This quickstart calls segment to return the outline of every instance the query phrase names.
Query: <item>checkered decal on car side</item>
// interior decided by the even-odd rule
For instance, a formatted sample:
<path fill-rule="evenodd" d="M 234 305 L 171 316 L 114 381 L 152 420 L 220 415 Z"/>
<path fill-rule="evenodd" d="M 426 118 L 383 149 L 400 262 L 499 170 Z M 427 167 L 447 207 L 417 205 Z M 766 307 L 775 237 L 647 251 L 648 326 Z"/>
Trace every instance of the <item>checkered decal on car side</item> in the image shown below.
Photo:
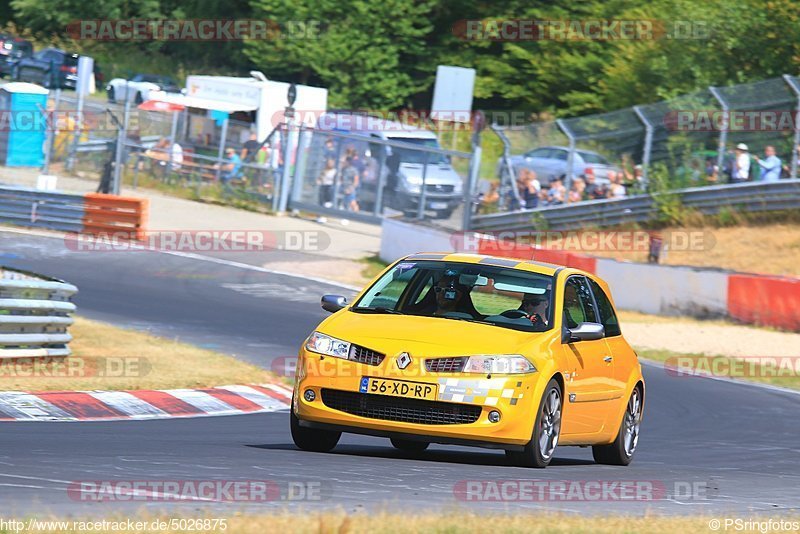
<path fill-rule="evenodd" d="M 514 405 L 523 397 L 521 380 L 516 383 L 514 388 L 506 388 L 507 378 L 491 379 L 475 379 L 439 378 L 439 400 L 492 406 L 496 406 L 501 398 L 509 399 L 509 404 Z"/>

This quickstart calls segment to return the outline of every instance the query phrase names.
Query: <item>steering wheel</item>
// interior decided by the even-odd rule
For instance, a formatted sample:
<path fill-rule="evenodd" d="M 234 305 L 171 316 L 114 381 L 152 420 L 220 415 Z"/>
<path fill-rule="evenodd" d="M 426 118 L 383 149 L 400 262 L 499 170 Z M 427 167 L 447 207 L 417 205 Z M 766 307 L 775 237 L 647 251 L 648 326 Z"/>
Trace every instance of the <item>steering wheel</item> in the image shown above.
<path fill-rule="evenodd" d="M 521 319 L 529 317 L 525 312 L 521 310 L 514 309 L 512 310 L 507 310 L 501 313 L 500 315 L 507 318 L 512 319 Z"/>

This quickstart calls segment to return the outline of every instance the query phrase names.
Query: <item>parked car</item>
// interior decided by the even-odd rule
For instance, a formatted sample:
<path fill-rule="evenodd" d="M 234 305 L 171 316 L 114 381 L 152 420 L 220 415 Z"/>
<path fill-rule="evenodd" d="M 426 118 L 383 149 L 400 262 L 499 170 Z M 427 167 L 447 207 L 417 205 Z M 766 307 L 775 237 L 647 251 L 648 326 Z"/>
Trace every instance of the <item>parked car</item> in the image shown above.
<path fill-rule="evenodd" d="M 340 157 L 344 155 L 344 149 L 350 147 L 359 152 L 359 157 L 378 172 L 368 173 L 359 185 L 358 201 L 364 210 L 371 210 L 378 200 L 378 184 L 383 182 L 382 201 L 383 205 L 410 215 L 417 213 L 422 194 L 423 178 L 425 183 L 425 212 L 433 212 L 436 218 L 447 219 L 463 201 L 463 179 L 454 169 L 449 157 L 436 151 L 442 150 L 436 135 L 431 131 L 393 121 L 376 118 L 372 120 L 362 115 L 332 112 L 323 114 L 319 120 L 320 130 L 315 133 L 311 148 L 313 161 L 324 164 L 323 146 L 328 137 L 323 130 L 360 135 L 365 140 L 351 140 L 338 137 L 329 137 L 336 143 L 341 143 Z M 403 147 L 393 143 L 401 143 L 407 146 Z"/>
<path fill-rule="evenodd" d="M 596 463 L 628 466 L 636 450 L 645 400 L 645 385 L 637 355 L 622 335 L 607 283 L 591 273 L 544 263 L 479 255 L 420 253 L 397 260 L 350 304 L 340 295 L 322 296 L 322 308 L 334 314 L 321 322 L 300 347 L 290 418 L 291 435 L 301 450 L 327 452 L 334 448 L 343 432 L 388 437 L 395 448 L 420 454 L 432 442 L 505 449 L 512 464 L 541 468 L 549 465 L 557 446 L 591 446 Z"/>
<path fill-rule="evenodd" d="M 568 164 L 569 148 L 558 146 L 547 146 L 534 149 L 524 154 L 511 157 L 511 163 L 516 173 L 523 168 L 531 169 L 536 172 L 539 182 L 544 186 L 548 185 L 553 179 L 567 174 Z M 612 164 L 605 158 L 598 153 L 586 150 L 578 149 L 575 153 L 573 165 L 573 176 L 580 176 L 585 174 L 587 168 L 591 167 L 596 178 L 596 183 L 603 185 L 608 183 L 608 171 L 621 172 L 621 168 Z M 502 158 L 498 163 L 498 175 L 506 170 Z"/>
<path fill-rule="evenodd" d="M 149 93 L 152 91 L 161 91 L 175 93 L 180 93 L 181 89 L 170 77 L 158 75 L 140 73 L 135 75 L 129 80 L 121 78 L 116 78 L 110 81 L 106 87 L 108 101 L 113 103 L 118 101 L 125 102 L 127 99 L 139 104 L 149 99 Z"/>
<path fill-rule="evenodd" d="M 78 76 L 78 54 L 54 48 L 45 48 L 28 57 L 20 59 L 12 66 L 12 76 L 15 80 L 39 84 L 47 88 L 76 88 Z"/>
<path fill-rule="evenodd" d="M 24 39 L 16 37 L 10 34 L 0 33 L 0 77 L 11 76 L 13 65 L 17 63 L 20 59 L 27 58 L 33 55 L 33 45 L 28 41 Z"/>

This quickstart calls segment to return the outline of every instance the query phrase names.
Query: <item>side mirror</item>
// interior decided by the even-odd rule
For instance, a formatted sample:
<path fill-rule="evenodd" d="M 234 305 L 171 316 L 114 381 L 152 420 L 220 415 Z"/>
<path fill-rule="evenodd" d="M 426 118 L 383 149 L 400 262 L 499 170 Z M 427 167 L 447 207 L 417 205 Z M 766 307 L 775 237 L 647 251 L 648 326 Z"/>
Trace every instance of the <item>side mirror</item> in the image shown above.
<path fill-rule="evenodd" d="M 325 310 L 332 313 L 340 310 L 347 305 L 347 301 L 345 297 L 340 295 L 324 295 L 321 299 L 321 307 Z"/>
<path fill-rule="evenodd" d="M 603 338 L 605 334 L 603 325 L 599 323 L 587 322 L 582 322 L 577 327 L 567 330 L 568 336 L 567 342 L 598 340 Z"/>

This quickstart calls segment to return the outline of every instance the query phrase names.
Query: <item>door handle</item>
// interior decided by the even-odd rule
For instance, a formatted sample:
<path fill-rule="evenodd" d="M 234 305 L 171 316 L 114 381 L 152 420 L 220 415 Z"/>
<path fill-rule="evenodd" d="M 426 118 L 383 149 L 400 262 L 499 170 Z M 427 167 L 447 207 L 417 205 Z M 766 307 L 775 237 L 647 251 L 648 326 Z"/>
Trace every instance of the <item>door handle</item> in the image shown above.
<path fill-rule="evenodd" d="M 613 359 L 612 356 L 605 356 L 603 360 L 607 363 L 611 363 Z"/>

